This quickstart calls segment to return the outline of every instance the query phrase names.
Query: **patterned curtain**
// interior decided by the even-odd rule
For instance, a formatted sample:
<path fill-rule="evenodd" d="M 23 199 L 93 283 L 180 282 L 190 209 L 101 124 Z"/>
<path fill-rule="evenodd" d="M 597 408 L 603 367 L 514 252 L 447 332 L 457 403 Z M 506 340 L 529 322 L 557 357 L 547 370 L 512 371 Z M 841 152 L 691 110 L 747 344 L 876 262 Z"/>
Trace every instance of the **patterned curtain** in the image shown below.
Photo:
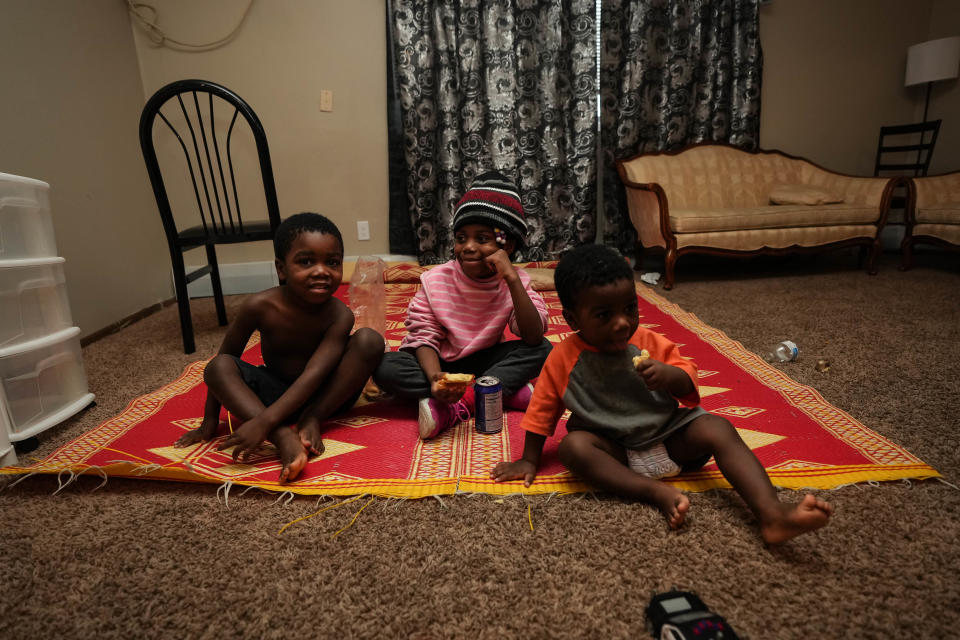
<path fill-rule="evenodd" d="M 615 170 L 617 161 L 642 152 L 669 150 L 702 141 L 723 141 L 749 150 L 758 147 L 762 58 L 760 46 L 758 0 L 603 0 L 601 44 L 601 136 L 603 149 L 604 211 L 604 243 L 631 252 L 636 236 L 626 214 L 625 192 Z"/>
<path fill-rule="evenodd" d="M 400 107 L 407 168 L 407 190 L 417 255 L 421 264 L 442 263 L 452 257 L 451 218 L 455 204 L 476 175 L 493 168 L 516 180 L 530 229 L 526 245 L 516 260 L 554 259 L 566 249 L 593 240 L 596 234 L 596 111 L 595 0 L 390 0 L 396 91 Z"/>

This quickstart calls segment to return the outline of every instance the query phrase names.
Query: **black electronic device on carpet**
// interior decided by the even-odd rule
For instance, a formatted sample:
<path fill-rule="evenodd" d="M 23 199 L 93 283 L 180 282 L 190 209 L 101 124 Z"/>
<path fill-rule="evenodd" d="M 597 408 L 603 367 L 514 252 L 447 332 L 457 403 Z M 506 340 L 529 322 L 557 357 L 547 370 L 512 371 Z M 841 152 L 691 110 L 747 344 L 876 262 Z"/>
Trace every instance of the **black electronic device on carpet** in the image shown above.
<path fill-rule="evenodd" d="M 647 620 L 654 637 L 660 640 L 739 640 L 736 634 L 724 618 L 712 612 L 696 594 L 686 591 L 673 590 L 658 594 L 654 594 L 646 610 Z"/>

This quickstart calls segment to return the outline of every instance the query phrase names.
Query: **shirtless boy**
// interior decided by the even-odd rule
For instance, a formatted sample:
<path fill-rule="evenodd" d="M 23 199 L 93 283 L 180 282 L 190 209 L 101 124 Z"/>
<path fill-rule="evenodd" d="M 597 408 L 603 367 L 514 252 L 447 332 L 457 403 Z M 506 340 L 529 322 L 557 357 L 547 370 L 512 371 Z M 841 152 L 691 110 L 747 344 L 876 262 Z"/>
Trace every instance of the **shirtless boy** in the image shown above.
<path fill-rule="evenodd" d="M 576 332 L 554 348 L 547 359 L 520 427 L 526 430 L 524 452 L 517 461 L 498 463 L 490 475 L 498 482 L 522 478 L 528 488 L 535 479 L 545 439 L 552 434 L 565 409 L 572 411 L 567 423 L 568 434 L 559 444 L 559 456 L 564 465 L 591 486 L 658 507 L 673 530 L 682 526 L 691 503 L 685 493 L 659 479 L 699 468 L 713 455 L 719 468 L 759 521 L 761 538 L 768 543 L 781 543 L 797 535 L 825 526 L 833 510 L 830 504 L 808 493 L 799 504 L 782 504 L 764 469 L 729 421 L 700 408 L 696 366 L 681 355 L 676 345 L 658 333 L 639 326 L 639 311 L 632 270 L 625 260 L 608 247 L 587 244 L 564 255 L 555 271 L 555 282 L 566 322 Z"/>
<path fill-rule="evenodd" d="M 233 460 L 248 460 L 266 438 L 277 447 L 282 465 L 279 482 L 292 481 L 301 473 L 310 455 L 324 452 L 319 428 L 328 417 L 352 407 L 384 352 L 384 339 L 372 329 L 362 328 L 350 335 L 355 316 L 345 304 L 333 296 L 342 279 L 343 242 L 339 230 L 328 218 L 315 213 L 301 213 L 284 220 L 278 228 L 274 238 L 275 264 L 281 285 L 247 297 L 227 332 L 218 353 L 207 365 L 203 374 L 208 391 L 202 426 L 183 435 L 175 444 L 182 447 L 216 437 L 221 405 L 243 423 L 219 445 L 218 450 L 232 449 Z M 252 332 L 259 331 L 264 365 L 257 367 L 240 359 Z"/>

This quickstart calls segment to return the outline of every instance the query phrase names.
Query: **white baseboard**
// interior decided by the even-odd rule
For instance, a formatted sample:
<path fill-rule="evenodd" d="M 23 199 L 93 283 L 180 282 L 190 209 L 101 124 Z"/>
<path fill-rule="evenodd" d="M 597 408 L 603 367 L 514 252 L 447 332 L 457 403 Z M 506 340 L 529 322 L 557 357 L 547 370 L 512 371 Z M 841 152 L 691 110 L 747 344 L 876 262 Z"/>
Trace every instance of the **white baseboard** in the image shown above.
<path fill-rule="evenodd" d="M 245 294 L 264 290 L 278 284 L 275 266 L 272 261 L 219 264 L 219 268 L 222 288 L 225 295 Z M 209 297 L 213 295 L 211 279 L 208 274 L 188 284 L 188 293 L 190 298 Z M 188 265 L 186 269 L 188 273 L 199 268 L 199 265 Z"/>
<path fill-rule="evenodd" d="M 386 262 L 417 262 L 417 258 L 415 255 L 393 254 L 374 254 L 374 257 L 378 257 L 382 259 Z M 344 261 L 355 261 L 359 256 L 346 256 Z"/>
<path fill-rule="evenodd" d="M 225 295 L 244 294 L 258 292 L 279 284 L 274 263 L 269 261 L 219 264 L 221 284 Z M 189 298 L 209 297 L 213 295 L 211 281 L 209 276 L 205 276 L 187 285 Z M 379 257 L 388 262 L 416 262 L 416 256 L 393 254 L 381 254 L 373 257 Z M 345 256 L 344 262 L 355 262 L 359 256 Z M 197 265 L 187 265 L 187 273 L 201 267 Z"/>

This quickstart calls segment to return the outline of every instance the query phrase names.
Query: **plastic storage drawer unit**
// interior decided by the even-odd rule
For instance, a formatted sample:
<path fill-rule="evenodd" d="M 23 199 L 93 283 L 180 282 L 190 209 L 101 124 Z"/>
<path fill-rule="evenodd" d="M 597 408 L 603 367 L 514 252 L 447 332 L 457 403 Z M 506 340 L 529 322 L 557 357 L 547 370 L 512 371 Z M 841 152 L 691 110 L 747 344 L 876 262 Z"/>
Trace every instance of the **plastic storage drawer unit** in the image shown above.
<path fill-rule="evenodd" d="M 10 466 L 18 463 L 16 452 L 10 440 L 9 434 L 12 429 L 10 428 L 6 410 L 6 403 L 3 394 L 2 388 L 0 388 L 0 467 Z"/>
<path fill-rule="evenodd" d="M 0 173 L 0 261 L 45 257 L 55 257 L 57 253 L 48 193 L 50 185 L 41 181 L 8 174 Z"/>
<path fill-rule="evenodd" d="M 80 328 L 72 327 L 34 340 L 0 348 L 0 385 L 6 400 L 11 441 L 19 441 L 33 436 L 75 414 L 93 401 L 94 396 L 88 389 L 79 340 Z"/>
<path fill-rule="evenodd" d="M 0 261 L 0 348 L 8 347 L 72 327 L 72 322 L 63 268 L 64 258 Z"/>

